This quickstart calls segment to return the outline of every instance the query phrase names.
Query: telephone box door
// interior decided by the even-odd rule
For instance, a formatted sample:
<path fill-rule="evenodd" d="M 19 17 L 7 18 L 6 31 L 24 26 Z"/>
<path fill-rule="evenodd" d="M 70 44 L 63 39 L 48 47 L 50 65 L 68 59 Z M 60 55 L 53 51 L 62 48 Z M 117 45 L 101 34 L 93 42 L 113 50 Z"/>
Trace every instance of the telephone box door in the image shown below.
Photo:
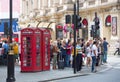
<path fill-rule="evenodd" d="M 33 68 L 32 63 L 32 59 L 33 61 L 32 57 L 33 51 L 32 53 L 32 48 L 33 44 L 32 46 L 32 40 L 33 36 L 22 36 L 21 41 L 22 41 L 21 44 L 21 71 L 32 71 L 32 66 Z"/>
<path fill-rule="evenodd" d="M 35 45 L 36 49 L 35 47 L 36 54 L 35 58 L 36 57 L 35 59 L 37 60 L 35 60 L 36 68 L 37 69 L 41 71 L 42 69 L 42 55 L 41 51 L 42 45 L 40 44 L 42 44 L 41 40 L 42 42 L 41 35 L 41 30 L 37 28 L 35 31 L 35 39 L 36 47 Z"/>
<path fill-rule="evenodd" d="M 43 54 L 43 70 L 50 70 L 50 34 L 48 30 L 44 30 L 43 33 L 43 49 L 44 47 Z"/>

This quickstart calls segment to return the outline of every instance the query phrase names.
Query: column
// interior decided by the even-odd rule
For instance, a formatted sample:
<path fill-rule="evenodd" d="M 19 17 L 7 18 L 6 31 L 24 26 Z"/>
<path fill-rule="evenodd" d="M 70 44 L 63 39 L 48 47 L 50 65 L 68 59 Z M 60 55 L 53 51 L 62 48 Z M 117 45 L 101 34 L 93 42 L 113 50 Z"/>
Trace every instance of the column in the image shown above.
<path fill-rule="evenodd" d="M 53 6 L 55 6 L 59 5 L 59 0 L 54 0 L 53 2 Z"/>
<path fill-rule="evenodd" d="M 31 6 L 31 2 L 29 0 L 28 2 L 28 12 L 29 14 L 32 9 Z"/>
<path fill-rule="evenodd" d="M 26 2 L 25 0 L 22 0 L 22 14 L 25 15 L 26 5 L 25 6 Z"/>
<path fill-rule="evenodd" d="M 47 8 L 48 6 L 48 0 L 43 0 L 43 8 Z"/>
<path fill-rule="evenodd" d="M 33 9 L 37 9 L 38 7 L 38 0 L 34 0 L 33 3 Z"/>
<path fill-rule="evenodd" d="M 24 1 L 20 0 L 20 15 L 23 13 L 22 10 L 23 12 L 22 8 L 23 2 Z M 0 7 L 1 9 L 1 5 Z M 0 4 L 1 4 L 1 3 L 0 2 Z M 0 12 L 1 12 L 1 11 L 0 10 Z"/>
<path fill-rule="evenodd" d="M 23 10 L 24 8 L 24 13 L 26 16 L 28 9 L 27 11 L 28 6 L 27 8 L 28 4 L 28 1 L 25 1 L 24 3 Z"/>
<path fill-rule="evenodd" d="M 42 0 L 38 0 L 38 9 L 40 10 L 42 7 Z"/>
<path fill-rule="evenodd" d="M 29 9 L 28 11 L 29 8 L 28 5 L 29 7 L 28 2 L 27 0 L 26 2 L 26 12 L 27 16 L 29 12 L 28 13 Z"/>
<path fill-rule="evenodd" d="M 53 0 L 49 0 L 48 3 L 49 1 L 49 7 L 52 7 L 53 5 Z"/>
<path fill-rule="evenodd" d="M 63 5 L 65 2 L 65 0 L 60 0 L 60 4 Z"/>
<path fill-rule="evenodd" d="M 33 5 L 34 7 L 33 3 L 34 4 L 33 0 L 29 1 L 30 3 L 30 9 L 33 10 Z"/>

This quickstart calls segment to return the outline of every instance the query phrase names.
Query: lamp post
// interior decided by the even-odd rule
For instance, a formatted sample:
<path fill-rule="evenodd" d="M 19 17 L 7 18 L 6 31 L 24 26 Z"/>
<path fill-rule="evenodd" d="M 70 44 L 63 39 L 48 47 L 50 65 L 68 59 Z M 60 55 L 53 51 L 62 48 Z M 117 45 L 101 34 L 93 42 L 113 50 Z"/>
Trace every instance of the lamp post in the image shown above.
<path fill-rule="evenodd" d="M 73 20 L 74 28 L 74 54 L 73 59 L 74 63 L 73 61 L 74 66 L 73 64 L 74 74 L 76 74 L 76 31 L 77 23 L 77 19 L 76 6 L 76 0 L 73 0 L 74 4 L 74 8 L 73 9 L 74 13 L 73 18 L 74 22 Z"/>
<path fill-rule="evenodd" d="M 75 21 L 77 21 L 76 18 L 77 20 L 76 15 L 76 4 L 74 2 L 74 68 L 73 66 L 74 70 L 74 75 L 76 72 L 76 26 L 77 22 Z"/>
<path fill-rule="evenodd" d="M 77 0 L 77 16 L 79 16 L 79 0 Z M 77 38 L 79 38 L 79 30 L 78 28 L 78 33 Z M 77 20 L 77 22 L 78 22 L 78 21 Z"/>
<path fill-rule="evenodd" d="M 13 44 L 12 46 L 12 34 L 13 36 L 12 27 L 12 0 L 8 0 L 10 1 L 10 22 L 9 35 L 9 50 L 10 48 L 9 52 L 7 60 L 8 60 L 7 63 L 7 77 L 6 82 L 15 82 L 14 71 L 14 56 L 12 48 Z"/>

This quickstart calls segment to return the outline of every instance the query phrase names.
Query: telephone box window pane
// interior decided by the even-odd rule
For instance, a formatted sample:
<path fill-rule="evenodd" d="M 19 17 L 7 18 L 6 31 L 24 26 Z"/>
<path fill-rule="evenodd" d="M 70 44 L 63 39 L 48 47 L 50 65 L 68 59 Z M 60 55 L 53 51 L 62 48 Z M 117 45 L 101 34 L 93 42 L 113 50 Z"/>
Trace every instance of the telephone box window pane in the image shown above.
<path fill-rule="evenodd" d="M 49 42 L 49 40 L 47 36 L 45 39 L 45 66 L 48 66 L 49 62 L 48 64 L 49 60 L 48 62 L 48 52 L 49 48 L 48 50 L 49 46 L 48 48 Z"/>
<path fill-rule="evenodd" d="M 36 66 L 40 66 L 40 62 L 41 64 L 40 59 L 40 37 L 38 35 L 36 38 Z"/>
<path fill-rule="evenodd" d="M 23 46 L 22 44 L 23 50 L 23 66 L 31 66 L 31 60 L 32 62 L 31 57 L 31 41 L 30 37 L 23 37 L 23 41 L 22 39 L 23 43 Z"/>

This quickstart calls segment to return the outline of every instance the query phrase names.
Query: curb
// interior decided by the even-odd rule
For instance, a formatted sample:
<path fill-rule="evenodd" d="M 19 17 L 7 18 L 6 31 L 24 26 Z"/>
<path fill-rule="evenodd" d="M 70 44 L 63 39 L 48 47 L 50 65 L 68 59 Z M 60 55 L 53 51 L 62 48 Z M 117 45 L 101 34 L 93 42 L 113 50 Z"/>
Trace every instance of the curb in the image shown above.
<path fill-rule="evenodd" d="M 94 74 L 98 74 L 109 70 L 113 68 L 113 67 L 109 65 L 106 69 L 99 71 L 95 73 L 92 73 L 80 74 L 71 75 L 71 76 L 62 77 L 58 78 L 60 77 L 52 79 L 51 79 L 40 81 L 37 82 L 48 82 L 58 80 L 64 79 L 77 77 L 81 76 L 85 76 Z"/>
<path fill-rule="evenodd" d="M 76 75 L 75 75 L 63 77 L 52 79 L 40 81 L 37 82 L 46 82 L 58 80 L 63 79 L 76 77 L 83 76 L 91 75 L 89 74 L 80 74 L 82 75 L 78 74 Z"/>

